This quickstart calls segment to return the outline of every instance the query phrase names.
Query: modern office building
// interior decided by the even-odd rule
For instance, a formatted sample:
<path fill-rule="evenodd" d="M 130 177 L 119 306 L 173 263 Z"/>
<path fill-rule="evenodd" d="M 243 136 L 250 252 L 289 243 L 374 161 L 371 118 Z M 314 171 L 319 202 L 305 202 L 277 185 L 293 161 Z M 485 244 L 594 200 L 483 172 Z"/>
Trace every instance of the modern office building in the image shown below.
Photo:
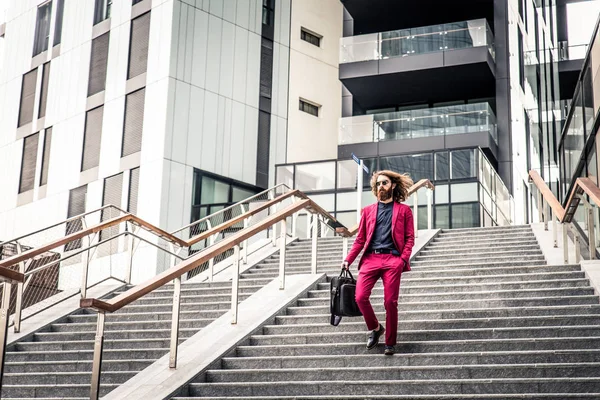
<path fill-rule="evenodd" d="M 434 221 L 436 227 L 459 227 L 528 222 L 535 214 L 526 171 L 537 168 L 558 194 L 558 141 L 567 103 L 575 87 L 578 61 L 572 59 L 566 27 L 567 2 L 534 0 L 468 1 L 461 6 L 441 1 L 344 0 L 8 0 L 0 12 L 0 152 L 1 166 L 0 237 L 9 238 L 111 203 L 135 213 L 169 231 L 279 182 L 306 191 L 347 225 L 356 223 L 357 168 L 351 154 L 362 158 L 369 170 L 388 168 L 410 173 L 413 179 L 429 178 L 435 182 Z M 372 200 L 364 173 L 363 206 Z M 426 213 L 419 213 L 421 227 L 425 225 Z"/>
<path fill-rule="evenodd" d="M 410 2 L 382 0 L 368 1 L 344 0 L 344 34 L 339 47 L 340 80 L 343 84 L 342 113 L 338 129 L 338 150 L 335 157 L 310 163 L 290 163 L 278 166 L 278 180 L 316 194 L 343 222 L 355 221 L 357 172 L 351 154 L 363 159 L 370 170 L 387 168 L 409 172 L 414 179 L 428 178 L 436 183 L 434 221 L 436 227 L 464 227 L 527 222 L 535 218 L 536 205 L 529 188 L 527 174 L 530 169 L 537 169 L 558 195 L 558 140 L 565 116 L 565 105 L 572 96 L 582 56 L 568 45 L 567 22 L 568 1 L 519 0 L 462 2 L 459 8 L 455 2 L 434 1 Z M 365 173 L 364 203 L 372 200 L 367 190 L 368 174 Z M 425 213 L 420 213 L 420 226 L 426 226 Z"/>
<path fill-rule="evenodd" d="M 338 78 L 338 48 L 342 30 L 343 5 L 338 1 L 244 0 L 10 0 L 2 4 L 0 27 L 0 111 L 0 187 L 0 237 L 7 239 L 111 203 L 132 212 L 166 230 L 173 230 L 274 184 L 276 163 L 335 157 L 337 125 L 341 111 L 341 84 Z M 319 108 L 319 119 L 311 119 L 315 108 Z"/>

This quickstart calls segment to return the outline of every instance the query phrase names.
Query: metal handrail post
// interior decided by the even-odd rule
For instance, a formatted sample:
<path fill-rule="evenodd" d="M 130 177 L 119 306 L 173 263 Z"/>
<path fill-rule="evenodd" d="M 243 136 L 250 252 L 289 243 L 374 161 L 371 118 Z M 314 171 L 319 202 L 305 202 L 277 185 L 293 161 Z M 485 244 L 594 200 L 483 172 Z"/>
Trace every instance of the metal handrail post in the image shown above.
<path fill-rule="evenodd" d="M 576 229 L 573 229 L 573 227 L 572 227 L 572 231 L 574 235 L 575 239 L 575 258 L 576 264 L 579 264 L 581 260 L 580 240 L 580 237 Z"/>
<path fill-rule="evenodd" d="M 542 195 L 540 190 L 538 188 L 537 193 L 537 198 L 538 216 L 540 224 L 542 221 L 543 223 L 543 212 Z"/>
<path fill-rule="evenodd" d="M 587 208 L 588 208 L 588 230 L 589 248 L 590 260 L 596 259 L 595 236 L 594 221 L 593 208 L 590 204 Z"/>
<path fill-rule="evenodd" d="M 312 236 L 312 243 L 311 266 L 311 273 L 316 275 L 317 271 L 317 246 L 318 232 L 319 220 L 316 214 L 313 215 Z"/>
<path fill-rule="evenodd" d="M 91 243 L 90 236 L 88 235 L 84 238 L 86 241 L 85 248 L 89 249 L 83 254 L 82 278 L 80 291 L 82 298 L 86 298 L 87 292 L 88 277 L 89 269 L 90 257 L 90 253 L 89 248 L 91 247 Z"/>
<path fill-rule="evenodd" d="M 214 257 L 209 260 L 208 274 L 209 282 L 213 282 L 214 268 Z M 214 245 L 216 237 L 214 235 L 209 238 L 210 244 L 211 246 Z M 212 224 L 209 219 L 208 221 L 207 219 L 207 224 L 208 230 L 212 230 Z"/>
<path fill-rule="evenodd" d="M 292 216 L 292 237 L 296 237 L 297 233 L 298 214 L 299 213 L 294 213 Z"/>
<path fill-rule="evenodd" d="M 556 217 L 554 213 L 554 211 L 551 207 L 550 212 L 552 223 L 553 236 L 554 248 L 558 248 L 558 241 L 557 237 L 558 235 L 557 228 Z"/>
<path fill-rule="evenodd" d="M 173 369 L 177 367 L 177 355 L 179 335 L 180 304 L 181 296 L 181 276 L 174 279 L 173 305 L 172 306 L 172 321 L 170 342 L 170 346 L 169 367 Z"/>
<path fill-rule="evenodd" d="M 564 264 L 568 264 L 569 260 L 568 247 L 568 224 L 564 223 L 561 224 L 562 228 L 563 254 Z"/>
<path fill-rule="evenodd" d="M 285 289 L 285 269 L 286 255 L 287 221 L 285 218 L 281 220 L 280 244 L 279 267 L 279 284 L 280 282 L 279 289 L 281 290 Z"/>
<path fill-rule="evenodd" d="M 3 380 L 5 363 L 6 355 L 6 349 L 8 332 L 9 312 L 10 301 L 11 283 L 6 281 L 3 286 L 3 293 L 1 306 L 0 313 L 0 344 L 2 348 L 0 352 L 0 389 L 1 391 Z"/>
<path fill-rule="evenodd" d="M 414 225 L 414 235 L 416 239 L 418 236 L 418 191 L 415 191 L 414 195 L 413 193 L 414 199 L 413 211 Z"/>
<path fill-rule="evenodd" d="M 128 246 L 128 251 L 127 262 L 126 271 L 125 282 L 129 284 L 131 284 L 132 271 L 133 266 L 133 262 L 134 246 L 135 236 L 131 235 L 129 235 L 131 240 L 129 241 Z M 131 233 L 135 234 L 135 232 L 133 225 L 131 229 L 132 231 Z"/>
<path fill-rule="evenodd" d="M 90 399 L 95 400 L 99 400 L 100 389 L 101 369 L 104 338 L 105 316 L 105 312 L 98 312 L 97 328 L 94 345 L 92 372 L 90 395 Z"/>
<path fill-rule="evenodd" d="M 231 306 L 232 318 L 232 324 L 237 324 L 238 314 L 238 309 L 239 287 L 239 276 L 240 272 L 239 261 L 239 253 L 240 249 L 238 244 L 234 248 L 233 266 L 232 271 L 233 271 L 232 282 L 232 302 Z"/>
<path fill-rule="evenodd" d="M 433 192 L 431 189 L 427 189 L 426 196 L 427 194 L 427 213 L 428 217 L 427 218 L 427 222 L 428 230 L 431 230 L 433 225 L 433 219 L 432 202 Z"/>
<path fill-rule="evenodd" d="M 21 325 L 22 317 L 22 303 L 24 288 L 24 282 L 17 282 L 17 288 L 16 301 L 14 323 L 14 332 L 19 334 Z M 21 261 L 19 264 L 19 272 L 25 275 L 25 262 Z M 22 248 L 21 244 L 17 240 L 16 244 L 17 254 L 22 254 Z"/>
<path fill-rule="evenodd" d="M 348 237 L 343 237 L 343 259 L 345 259 L 348 254 L 348 249 L 349 241 Z"/>

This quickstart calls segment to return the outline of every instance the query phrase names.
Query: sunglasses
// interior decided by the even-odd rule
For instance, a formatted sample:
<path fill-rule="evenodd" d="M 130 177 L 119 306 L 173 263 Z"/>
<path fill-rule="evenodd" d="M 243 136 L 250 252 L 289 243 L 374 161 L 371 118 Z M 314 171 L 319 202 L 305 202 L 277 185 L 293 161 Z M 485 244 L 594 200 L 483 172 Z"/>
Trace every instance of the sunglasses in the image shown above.
<path fill-rule="evenodd" d="M 383 180 L 385 181 L 380 181 L 376 182 L 376 187 L 382 186 L 386 186 L 391 182 L 388 180 Z"/>

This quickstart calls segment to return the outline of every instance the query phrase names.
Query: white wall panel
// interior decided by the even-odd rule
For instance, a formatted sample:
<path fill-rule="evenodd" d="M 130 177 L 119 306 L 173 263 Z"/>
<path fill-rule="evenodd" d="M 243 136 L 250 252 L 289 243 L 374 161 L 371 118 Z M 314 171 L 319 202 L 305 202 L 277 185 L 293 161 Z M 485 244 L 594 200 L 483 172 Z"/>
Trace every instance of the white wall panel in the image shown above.
<path fill-rule="evenodd" d="M 243 145 L 245 133 L 246 111 L 248 107 L 242 103 L 234 101 L 232 105 L 231 137 L 231 142 L 233 145 L 231 146 L 228 160 L 230 177 L 240 180 L 243 180 L 243 175 L 244 163 L 242 162 L 246 151 Z"/>
<path fill-rule="evenodd" d="M 181 9 L 179 17 L 179 23 L 177 35 L 178 35 L 177 54 L 176 59 L 177 61 L 176 78 L 180 80 L 184 79 L 185 62 L 187 42 L 193 39 L 187 34 L 188 24 L 188 17 L 191 13 L 192 7 L 186 4 L 181 4 Z"/>
<path fill-rule="evenodd" d="M 246 106 L 245 125 L 244 147 L 243 168 L 243 181 L 255 184 L 256 180 L 256 165 L 257 143 L 258 112 L 259 110 Z"/>
<path fill-rule="evenodd" d="M 121 97 L 106 103 L 104 107 L 102 133 L 102 137 L 100 154 L 99 173 L 99 177 L 105 177 L 113 175 L 119 172 L 120 168 L 120 163 L 123 133 L 125 98 Z"/>
<path fill-rule="evenodd" d="M 167 158 L 180 163 L 185 163 L 187 154 L 187 150 L 188 124 L 190 112 L 190 86 L 187 82 L 176 81 L 175 100 L 175 104 L 173 126 L 172 143 L 171 154 Z"/>
<path fill-rule="evenodd" d="M 235 24 L 236 20 L 236 12 L 238 0 L 222 0 L 223 2 L 223 19 L 234 24 Z M 240 0 L 240 2 L 244 2 L 246 0 Z"/>
<path fill-rule="evenodd" d="M 188 140 L 187 149 L 186 164 L 196 168 L 201 168 L 201 160 L 202 138 L 203 131 L 204 109 L 205 90 L 197 87 L 191 86 L 190 105 L 190 109 L 189 122 L 187 130 Z"/>
<path fill-rule="evenodd" d="M 219 94 L 232 99 L 233 93 L 234 50 L 235 48 L 235 26 L 231 23 L 227 22 L 223 22 L 222 38 L 221 45 L 220 72 L 220 81 Z"/>
<path fill-rule="evenodd" d="M 247 69 L 248 47 L 248 38 L 249 32 L 241 27 L 236 26 L 235 31 L 235 42 L 233 66 L 233 99 L 240 102 L 244 102 L 246 97 L 247 83 Z"/>
<path fill-rule="evenodd" d="M 220 18 L 223 18 L 223 0 L 210 0 L 210 14 L 214 15 Z"/>
<path fill-rule="evenodd" d="M 246 80 L 247 84 L 246 95 L 246 99 L 245 103 L 258 109 L 259 90 L 260 84 L 260 65 L 261 43 L 261 36 L 251 33 L 250 32 L 248 40 L 248 58 Z"/>
<path fill-rule="evenodd" d="M 214 171 L 216 160 L 216 134 L 218 127 L 218 122 L 216 118 L 213 118 L 217 115 L 219 102 L 217 94 L 207 91 L 205 95 L 204 112 L 204 116 L 214 116 L 211 118 L 204 118 L 203 125 L 203 132 L 201 153 L 202 157 L 201 162 L 202 169 L 209 171 Z"/>
<path fill-rule="evenodd" d="M 222 29 L 223 21 L 215 16 L 209 15 L 209 22 L 208 43 L 207 64 L 206 89 L 218 94 L 220 78 L 220 67 Z"/>
<path fill-rule="evenodd" d="M 250 8 L 251 0 L 240 0 L 237 2 L 236 15 L 236 25 L 237 25 L 245 30 L 249 30 L 250 12 Z"/>
<path fill-rule="evenodd" d="M 231 141 L 232 114 L 233 102 L 231 99 L 224 99 L 223 131 L 221 132 L 222 138 L 222 148 L 221 152 L 222 154 L 221 158 L 217 160 L 218 164 L 217 167 L 222 175 L 226 176 L 230 176 L 230 164 L 229 160 L 231 156 L 232 145 L 235 146 L 235 143 Z"/>
<path fill-rule="evenodd" d="M 195 13 L 194 33 L 192 63 L 192 74 L 191 83 L 199 87 L 205 87 L 205 82 L 207 63 L 208 37 L 208 14 L 197 9 L 196 8 Z"/>

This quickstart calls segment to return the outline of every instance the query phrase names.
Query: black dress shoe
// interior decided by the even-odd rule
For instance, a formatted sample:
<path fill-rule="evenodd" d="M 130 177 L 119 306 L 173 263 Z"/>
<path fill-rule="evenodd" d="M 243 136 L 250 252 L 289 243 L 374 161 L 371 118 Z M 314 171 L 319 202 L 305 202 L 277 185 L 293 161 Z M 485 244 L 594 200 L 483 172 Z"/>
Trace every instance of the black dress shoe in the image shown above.
<path fill-rule="evenodd" d="M 379 326 L 379 330 L 377 331 L 373 330 L 370 335 L 367 344 L 367 349 L 372 349 L 378 345 L 380 336 L 384 333 L 385 329 L 383 328 L 381 324 Z"/>
<path fill-rule="evenodd" d="M 395 350 L 394 346 L 389 346 L 387 345 L 385 346 L 384 355 L 393 355 L 395 354 Z"/>

